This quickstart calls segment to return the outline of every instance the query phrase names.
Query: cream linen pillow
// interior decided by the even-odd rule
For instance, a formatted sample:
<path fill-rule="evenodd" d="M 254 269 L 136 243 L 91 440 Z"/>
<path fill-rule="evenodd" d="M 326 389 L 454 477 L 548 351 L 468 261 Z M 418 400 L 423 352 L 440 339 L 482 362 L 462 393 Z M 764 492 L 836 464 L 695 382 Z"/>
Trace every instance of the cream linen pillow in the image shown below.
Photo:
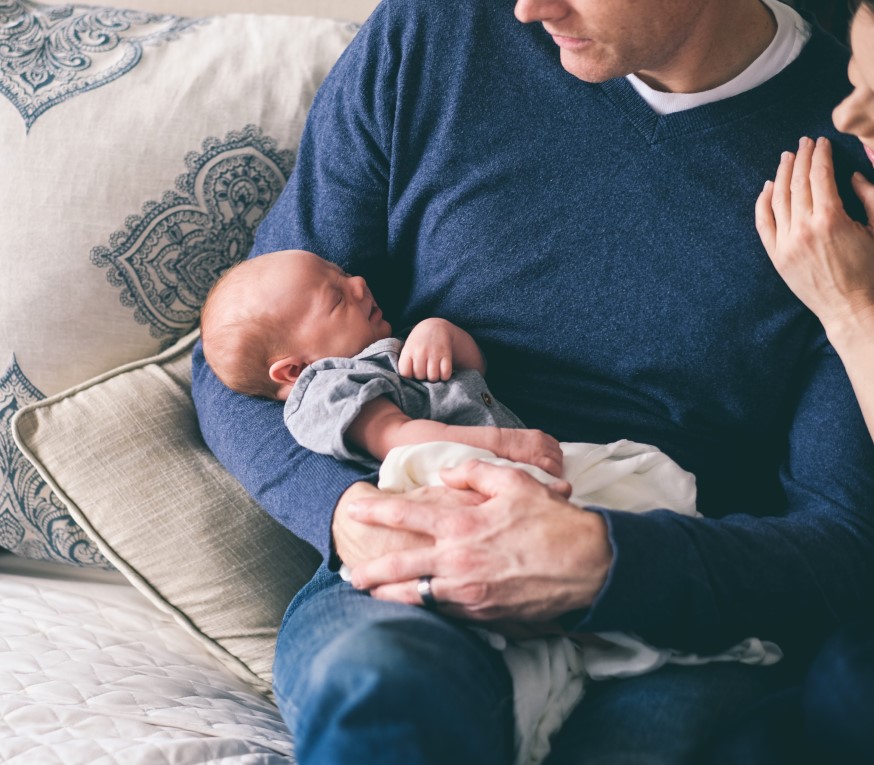
<path fill-rule="evenodd" d="M 202 441 L 190 393 L 193 333 L 160 355 L 122 367 L 72 389 L 25 407 L 12 420 L 16 443 L 67 508 L 74 521 L 93 539 L 102 554 L 157 606 L 171 614 L 231 668 L 259 690 L 269 695 L 276 632 L 289 602 L 299 587 L 311 577 L 321 559 L 315 550 L 275 522 L 252 501 L 240 485 L 225 471 Z"/>
<path fill-rule="evenodd" d="M 47 5 L 27 0 L 1 0 L 0 5 L 0 278 L 0 545 L 20 555 L 84 565 L 109 565 L 15 447 L 9 431 L 11 416 L 21 407 L 169 346 L 196 326 L 201 302 L 218 274 L 248 254 L 256 227 L 281 192 L 294 163 L 299 136 L 316 89 L 357 30 L 354 24 L 326 19 L 245 14 L 195 19 L 79 4 Z"/>

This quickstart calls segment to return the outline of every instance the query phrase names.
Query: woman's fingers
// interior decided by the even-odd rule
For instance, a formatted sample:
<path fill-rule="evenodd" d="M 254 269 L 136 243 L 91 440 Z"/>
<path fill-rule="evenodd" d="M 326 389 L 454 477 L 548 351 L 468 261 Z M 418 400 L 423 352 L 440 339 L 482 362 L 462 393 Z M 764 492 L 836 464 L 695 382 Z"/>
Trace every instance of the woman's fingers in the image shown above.
<path fill-rule="evenodd" d="M 854 191 L 862 203 L 868 220 L 868 228 L 874 233 L 874 185 L 865 178 L 860 172 L 855 172 L 851 180 Z"/>
<path fill-rule="evenodd" d="M 812 206 L 814 213 L 842 207 L 834 173 L 831 143 L 826 138 L 819 138 L 812 153 L 811 165 L 809 170 Z"/>
<path fill-rule="evenodd" d="M 782 153 L 773 184 L 771 205 L 778 233 L 783 232 L 788 232 L 791 221 L 791 195 L 790 186 L 795 160 L 795 155 L 788 151 Z"/>
<path fill-rule="evenodd" d="M 776 245 L 777 228 L 772 206 L 773 202 L 774 182 L 768 179 L 756 202 L 755 211 L 755 224 L 762 242 L 769 256 L 773 257 Z"/>
<path fill-rule="evenodd" d="M 789 184 L 790 190 L 790 214 L 793 222 L 806 220 L 811 215 L 813 207 L 810 176 L 812 160 L 815 144 L 809 137 L 802 137 L 799 142 L 798 150 L 793 163 L 791 176 Z"/>

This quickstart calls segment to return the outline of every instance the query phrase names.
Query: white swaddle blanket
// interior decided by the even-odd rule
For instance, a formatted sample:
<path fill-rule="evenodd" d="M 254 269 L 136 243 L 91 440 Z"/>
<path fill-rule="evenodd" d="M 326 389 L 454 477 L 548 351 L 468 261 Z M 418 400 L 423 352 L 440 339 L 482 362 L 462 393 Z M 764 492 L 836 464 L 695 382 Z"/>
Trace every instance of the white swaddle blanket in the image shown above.
<path fill-rule="evenodd" d="M 608 645 L 583 647 L 565 637 L 511 640 L 491 631 L 475 630 L 503 655 L 513 680 L 516 727 L 516 765 L 538 765 L 550 752 L 550 740 L 583 696 L 585 680 L 636 675 L 654 670 L 666 663 L 698 664 L 713 661 L 739 661 L 750 664 L 772 665 L 783 656 L 777 645 L 751 637 L 719 655 L 701 656 L 654 647 L 633 636 L 621 633 L 599 633 Z M 696 479 L 655 447 L 623 440 L 608 444 L 562 443 L 564 477 L 574 488 L 570 501 L 579 507 L 592 506 L 635 512 L 661 508 L 696 517 Z M 379 489 L 397 493 L 426 485 L 441 485 L 440 471 L 472 459 L 521 468 L 546 485 L 555 481 L 554 477 L 536 467 L 501 459 L 488 451 L 452 442 L 436 442 L 395 448 L 388 454 L 380 470 Z"/>

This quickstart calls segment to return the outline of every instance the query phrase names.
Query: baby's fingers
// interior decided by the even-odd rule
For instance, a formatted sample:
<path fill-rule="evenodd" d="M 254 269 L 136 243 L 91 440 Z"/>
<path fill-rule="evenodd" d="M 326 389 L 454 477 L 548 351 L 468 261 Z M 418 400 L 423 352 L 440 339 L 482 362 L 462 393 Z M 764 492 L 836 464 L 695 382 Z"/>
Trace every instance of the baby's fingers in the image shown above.
<path fill-rule="evenodd" d="M 398 364 L 398 370 L 401 376 L 411 378 L 414 376 L 414 361 L 412 349 L 405 345 L 399 357 Z"/>
<path fill-rule="evenodd" d="M 563 454 L 559 442 L 550 436 L 542 453 L 535 458 L 535 464 L 548 473 L 560 479 L 563 475 Z"/>

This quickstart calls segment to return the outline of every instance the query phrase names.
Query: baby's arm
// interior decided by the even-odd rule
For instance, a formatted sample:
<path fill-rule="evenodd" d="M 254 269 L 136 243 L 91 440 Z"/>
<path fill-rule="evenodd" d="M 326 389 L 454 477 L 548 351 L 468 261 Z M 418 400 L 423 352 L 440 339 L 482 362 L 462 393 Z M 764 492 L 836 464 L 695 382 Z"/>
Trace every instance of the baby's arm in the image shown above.
<path fill-rule="evenodd" d="M 399 372 L 404 377 L 435 382 L 448 380 L 454 368 L 475 370 L 485 375 L 485 362 L 481 352 L 470 334 L 446 320 L 438 318 L 431 318 L 418 323 L 408 335 L 399 358 Z"/>
<path fill-rule="evenodd" d="M 412 419 L 385 396 L 366 403 L 347 431 L 345 436 L 350 444 L 382 461 L 391 449 L 398 446 L 440 441 L 456 442 L 488 450 L 502 458 L 534 465 L 557 477 L 561 477 L 563 455 L 556 439 L 538 430 L 500 428 L 493 426 L 457 426 L 424 419 Z"/>

